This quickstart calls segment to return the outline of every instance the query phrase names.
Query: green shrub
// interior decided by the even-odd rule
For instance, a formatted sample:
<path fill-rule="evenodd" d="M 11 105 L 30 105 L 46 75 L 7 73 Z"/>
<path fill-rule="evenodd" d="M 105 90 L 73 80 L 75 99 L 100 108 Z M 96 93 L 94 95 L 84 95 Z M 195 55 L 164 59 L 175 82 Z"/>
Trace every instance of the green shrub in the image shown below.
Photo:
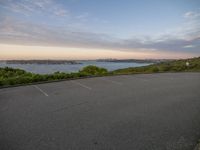
<path fill-rule="evenodd" d="M 165 65 L 161 65 L 160 67 L 160 71 L 165 72 L 170 70 L 170 66 L 167 64 Z"/>
<path fill-rule="evenodd" d="M 0 79 L 0 86 L 3 86 L 4 84 L 3 79 Z"/>
<path fill-rule="evenodd" d="M 95 66 L 91 65 L 89 66 L 87 66 L 83 68 L 83 69 L 78 72 L 85 75 L 104 75 L 108 73 L 107 69 Z"/>
<path fill-rule="evenodd" d="M 158 67 L 154 67 L 150 70 L 153 72 L 159 72 L 159 71 Z"/>

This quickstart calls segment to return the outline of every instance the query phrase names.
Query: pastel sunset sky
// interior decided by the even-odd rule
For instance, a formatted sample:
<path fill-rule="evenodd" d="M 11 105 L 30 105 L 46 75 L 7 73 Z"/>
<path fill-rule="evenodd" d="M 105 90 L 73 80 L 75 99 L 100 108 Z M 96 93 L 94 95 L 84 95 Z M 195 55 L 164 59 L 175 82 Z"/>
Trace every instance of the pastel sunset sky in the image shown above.
<path fill-rule="evenodd" d="M 200 0 L 108 0 L 0 0 L 0 59 L 89 59 L 112 58 L 120 58 L 124 59 L 129 58 L 147 59 L 148 58 L 184 58 L 200 56 Z"/>

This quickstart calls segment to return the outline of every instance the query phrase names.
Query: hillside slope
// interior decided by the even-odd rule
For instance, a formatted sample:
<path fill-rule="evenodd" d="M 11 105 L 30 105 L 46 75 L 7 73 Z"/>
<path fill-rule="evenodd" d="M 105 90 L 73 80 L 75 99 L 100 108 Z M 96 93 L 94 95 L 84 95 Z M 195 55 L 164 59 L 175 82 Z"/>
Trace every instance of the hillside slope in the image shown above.
<path fill-rule="evenodd" d="M 148 73 L 165 72 L 180 72 L 190 71 L 199 72 L 200 70 L 200 57 L 196 57 L 198 58 L 185 59 L 177 60 L 166 62 L 159 63 L 146 66 L 140 67 L 134 67 L 122 69 L 116 70 L 111 73 L 113 74 L 126 74 L 143 73 Z M 189 63 L 188 66 L 186 65 L 187 61 Z"/>

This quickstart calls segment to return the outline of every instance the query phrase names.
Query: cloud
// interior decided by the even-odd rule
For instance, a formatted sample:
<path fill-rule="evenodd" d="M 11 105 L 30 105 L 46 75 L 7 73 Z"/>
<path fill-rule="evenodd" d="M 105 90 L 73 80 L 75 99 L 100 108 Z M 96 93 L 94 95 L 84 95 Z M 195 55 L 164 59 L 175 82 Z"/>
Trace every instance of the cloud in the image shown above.
<path fill-rule="evenodd" d="M 13 17 L 9 16 L 0 17 L 1 20 L 0 25 L 0 43 L 20 44 L 29 45 L 57 46 L 70 47 L 96 48 L 103 49 L 109 49 L 123 51 L 132 51 L 139 50 L 160 51 L 183 52 L 187 52 L 196 53 L 200 56 L 200 16 L 198 11 L 185 12 L 184 17 L 185 21 L 179 28 L 171 29 L 164 33 L 160 33 L 159 35 L 151 37 L 146 37 L 145 35 L 140 37 L 135 37 L 127 39 L 120 39 L 109 35 L 96 32 L 93 32 L 89 30 L 83 30 L 83 25 L 79 28 L 74 28 L 75 24 L 88 19 L 89 14 L 85 13 L 77 15 L 73 18 L 79 22 L 68 21 L 66 25 L 57 27 L 40 23 L 28 22 L 18 20 Z M 70 12 L 58 4 L 57 4 L 52 0 L 42 0 L 44 1 L 36 0 L 33 1 L 25 0 L 21 3 L 18 1 L 8 0 L 9 2 L 13 2 L 12 5 L 10 3 L 6 5 L 4 1 L 3 6 L 8 8 L 15 12 L 22 13 L 28 13 L 35 12 L 35 10 L 48 12 L 49 10 L 54 16 L 66 17 L 70 15 Z M 49 7 L 53 5 L 54 7 Z M 47 9 L 51 8 L 51 10 Z"/>
<path fill-rule="evenodd" d="M 30 16 L 37 13 L 48 13 L 48 14 L 62 17 L 69 16 L 69 10 L 67 10 L 57 3 L 56 2 L 55 0 L 3 0 L 0 2 L 0 6 L 12 12 L 18 13 L 28 16 L 26 15 Z"/>
<path fill-rule="evenodd" d="M 89 14 L 90 13 L 86 12 L 81 14 L 75 17 L 78 18 L 76 19 L 83 21 L 87 21 L 89 16 Z"/>
<path fill-rule="evenodd" d="M 193 48 L 197 46 L 194 45 L 185 45 L 187 46 L 183 46 L 183 48 Z"/>
<path fill-rule="evenodd" d="M 186 12 L 184 15 L 185 18 L 193 18 L 200 17 L 200 13 L 198 12 L 188 11 L 190 12 Z"/>
<path fill-rule="evenodd" d="M 110 43 L 108 39 L 109 38 L 109 36 L 103 34 L 99 34 L 85 31 L 80 31 L 68 28 L 63 27 L 52 27 L 40 24 L 36 24 L 18 21 L 8 17 L 1 22 L 0 23 L 0 42 L 6 43 L 25 44 L 29 45 L 33 44 L 40 45 L 64 46 L 69 46 L 90 47 L 100 47 L 100 45 L 107 45 L 107 47 Z"/>
<path fill-rule="evenodd" d="M 144 40 L 144 38 L 138 39 L 134 38 L 130 39 L 119 39 L 105 34 L 95 33 L 87 31 L 77 31 L 73 29 L 68 28 L 54 27 L 47 26 L 39 24 L 35 24 L 24 22 L 19 22 L 10 18 L 5 18 L 3 22 L 0 23 L 0 43 L 9 43 L 31 45 L 35 45 L 58 46 L 76 47 L 95 48 L 100 48 L 120 50 L 128 51 L 132 51 L 135 49 L 141 50 L 146 49 L 152 50 L 171 51 L 196 52 L 200 53 L 199 49 L 200 47 L 200 37 L 195 36 L 190 38 L 186 38 L 186 33 L 185 38 L 181 38 L 168 35 L 162 35 L 156 39 L 148 38 Z"/>
<path fill-rule="evenodd" d="M 68 16 L 70 15 L 69 11 L 68 11 L 64 9 L 56 9 L 58 10 L 54 11 L 54 14 L 57 16 L 63 17 Z"/>
<path fill-rule="evenodd" d="M 164 33 L 160 33 L 160 34 L 156 36 L 150 37 L 136 38 L 128 39 L 124 41 L 124 46 L 125 44 L 127 48 L 144 48 L 151 49 L 151 48 L 164 51 L 172 51 L 193 52 L 198 53 L 199 56 L 200 54 L 200 13 L 198 9 L 195 13 L 195 11 L 192 12 L 192 11 L 185 13 L 184 17 L 185 19 L 183 23 L 177 28 L 171 29 Z"/>

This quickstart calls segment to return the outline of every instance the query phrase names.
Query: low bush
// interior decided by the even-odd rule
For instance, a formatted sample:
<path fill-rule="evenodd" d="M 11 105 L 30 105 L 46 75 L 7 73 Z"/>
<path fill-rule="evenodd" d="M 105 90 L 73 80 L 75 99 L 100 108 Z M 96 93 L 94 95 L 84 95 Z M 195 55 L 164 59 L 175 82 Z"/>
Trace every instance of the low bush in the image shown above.
<path fill-rule="evenodd" d="M 31 73 L 20 69 L 16 69 L 7 67 L 3 68 L 0 68 L 0 86 L 10 85 L 23 84 L 38 82 L 47 81 L 57 80 L 74 78 L 83 77 L 94 75 L 104 75 L 109 72 L 106 69 L 97 67 L 95 66 L 89 66 L 85 67 L 79 71 L 80 72 L 72 73 L 56 72 L 52 74 L 46 74 L 44 75 Z"/>
<path fill-rule="evenodd" d="M 89 66 L 87 66 L 83 68 L 83 69 L 78 72 L 85 75 L 104 75 L 108 73 L 107 69 L 95 66 L 91 65 Z"/>

